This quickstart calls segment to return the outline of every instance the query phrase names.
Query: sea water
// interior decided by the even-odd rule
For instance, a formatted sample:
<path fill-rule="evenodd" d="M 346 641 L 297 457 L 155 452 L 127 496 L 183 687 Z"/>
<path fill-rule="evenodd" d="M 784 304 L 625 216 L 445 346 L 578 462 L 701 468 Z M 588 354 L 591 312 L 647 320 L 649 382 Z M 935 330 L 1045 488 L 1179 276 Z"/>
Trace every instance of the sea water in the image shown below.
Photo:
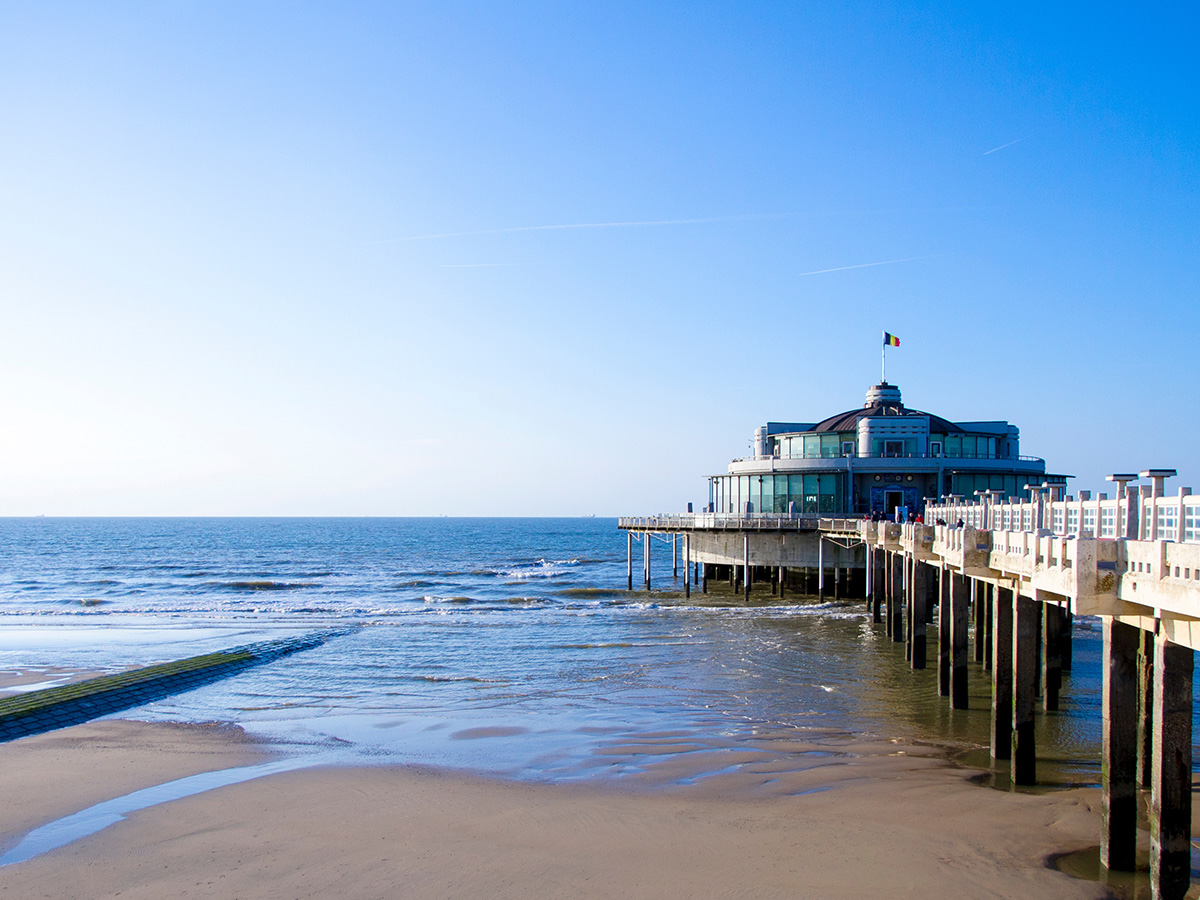
<path fill-rule="evenodd" d="M 228 722 L 294 753 L 334 753 L 344 761 L 434 764 L 536 779 L 619 778 L 646 772 L 667 753 L 703 754 L 713 772 L 726 767 L 732 750 L 785 767 L 796 738 L 826 739 L 842 735 L 935 743 L 976 762 L 989 740 L 988 685 L 982 667 L 971 664 L 971 710 L 952 712 L 937 692 L 935 669 L 914 673 L 859 601 L 823 601 L 790 593 L 781 600 L 760 589 L 749 604 L 723 584 L 683 597 L 684 566 L 673 578 L 670 542 L 653 543 L 653 590 L 626 591 L 626 538 L 612 519 L 243 519 L 36 519 L 0 519 L 0 670 L 8 673 L 53 670 L 117 671 L 285 635 L 353 626 L 321 646 L 121 714 L 148 721 Z M 1039 778 L 1057 783 L 1093 783 L 1099 778 L 1099 622 L 1080 618 L 1076 623 L 1073 670 L 1065 677 L 1061 712 L 1038 715 Z M 638 751 L 654 743 L 653 758 Z"/>

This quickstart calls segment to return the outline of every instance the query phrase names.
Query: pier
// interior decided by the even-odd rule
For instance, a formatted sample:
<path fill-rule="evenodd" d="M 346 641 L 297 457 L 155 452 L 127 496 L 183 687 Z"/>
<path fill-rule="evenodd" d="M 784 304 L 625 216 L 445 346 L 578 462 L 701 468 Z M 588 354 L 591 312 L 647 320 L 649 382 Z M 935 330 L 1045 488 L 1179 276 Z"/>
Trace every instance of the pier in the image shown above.
<path fill-rule="evenodd" d="M 683 562 L 685 593 L 707 590 L 710 579 L 719 578 L 749 599 L 751 586 L 765 582 L 779 596 L 789 589 L 808 594 L 865 599 L 873 619 L 903 651 L 913 670 L 935 668 L 940 692 L 952 709 L 967 708 L 968 657 L 981 664 L 991 683 L 991 759 L 997 768 L 1006 768 L 1014 785 L 1034 785 L 1038 777 L 1034 709 L 1058 710 L 1065 671 L 1070 671 L 1072 622 L 1076 616 L 1099 616 L 1103 625 L 1101 789 L 1102 803 L 1101 863 L 1110 870 L 1134 869 L 1139 799 L 1148 790 L 1151 883 L 1155 898 L 1178 900 L 1189 890 L 1191 867 L 1192 726 L 1194 650 L 1200 648 L 1200 500 L 1186 487 L 1167 497 L 1163 485 L 1174 469 L 1146 469 L 1137 474 L 1111 474 L 1115 495 L 1063 497 L 1063 484 L 1030 485 L 1025 500 L 981 490 L 972 498 L 949 496 L 925 502 L 923 517 L 934 524 L 782 514 L 741 515 L 708 512 L 618 520 L 628 537 L 628 587 L 633 588 L 633 543 L 643 544 L 643 585 L 650 589 L 650 560 L 654 541 L 669 543 L 674 573 Z"/>

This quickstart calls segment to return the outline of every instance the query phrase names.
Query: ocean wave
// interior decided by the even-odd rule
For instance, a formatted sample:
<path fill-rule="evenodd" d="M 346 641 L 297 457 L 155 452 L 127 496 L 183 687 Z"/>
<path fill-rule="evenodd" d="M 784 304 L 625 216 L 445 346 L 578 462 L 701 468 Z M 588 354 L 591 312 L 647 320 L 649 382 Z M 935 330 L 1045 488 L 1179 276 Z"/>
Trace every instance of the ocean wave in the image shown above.
<path fill-rule="evenodd" d="M 283 591 L 296 590 L 320 586 L 313 583 L 303 582 L 283 582 L 268 580 L 245 580 L 246 581 L 211 582 L 209 586 L 237 591 Z"/>

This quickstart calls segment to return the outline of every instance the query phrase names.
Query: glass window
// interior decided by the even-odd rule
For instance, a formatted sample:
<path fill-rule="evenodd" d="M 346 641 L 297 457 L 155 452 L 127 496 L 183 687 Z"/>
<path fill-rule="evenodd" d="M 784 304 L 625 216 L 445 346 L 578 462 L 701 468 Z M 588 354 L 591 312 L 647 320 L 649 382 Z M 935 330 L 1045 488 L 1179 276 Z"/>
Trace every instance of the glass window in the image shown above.
<path fill-rule="evenodd" d="M 803 510 L 805 513 L 814 514 L 819 512 L 819 483 L 817 475 L 804 475 L 804 503 Z"/>
<path fill-rule="evenodd" d="M 760 476 L 756 479 L 759 484 L 760 502 L 756 509 L 757 512 L 766 512 L 773 511 L 774 507 L 774 481 L 773 476 Z"/>
<path fill-rule="evenodd" d="M 960 457 L 962 454 L 962 437 L 959 435 L 948 435 L 945 440 L 945 455 L 952 457 Z"/>
<path fill-rule="evenodd" d="M 929 446 L 929 453 L 933 456 L 941 456 L 943 445 L 941 441 L 930 441 Z"/>
<path fill-rule="evenodd" d="M 820 458 L 820 435 L 814 434 L 806 434 L 803 439 L 804 447 L 804 458 Z"/>
<path fill-rule="evenodd" d="M 820 434 L 821 457 L 826 458 L 835 458 L 839 456 L 840 447 L 839 436 L 835 433 Z"/>
<path fill-rule="evenodd" d="M 804 496 L 803 475 L 788 475 L 787 478 L 787 492 L 789 504 L 793 502 L 796 503 L 797 509 L 803 511 Z"/>
<path fill-rule="evenodd" d="M 774 511 L 778 513 L 786 513 L 788 510 L 788 476 L 784 475 L 774 475 Z"/>

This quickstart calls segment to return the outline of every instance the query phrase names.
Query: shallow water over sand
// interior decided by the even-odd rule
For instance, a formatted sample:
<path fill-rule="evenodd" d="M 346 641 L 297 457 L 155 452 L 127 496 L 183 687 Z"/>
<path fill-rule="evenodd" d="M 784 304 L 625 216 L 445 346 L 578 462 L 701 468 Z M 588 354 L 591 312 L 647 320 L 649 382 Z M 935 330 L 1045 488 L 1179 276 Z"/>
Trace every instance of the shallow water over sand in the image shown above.
<path fill-rule="evenodd" d="M 348 760 L 418 762 L 553 780 L 602 777 L 651 778 L 672 756 L 702 762 L 701 768 L 811 766 L 824 735 L 854 735 L 949 745 L 974 763 L 988 742 L 988 688 L 982 668 L 972 664 L 971 710 L 952 712 L 937 694 L 933 670 L 914 673 L 858 601 L 836 603 L 789 595 L 785 602 L 759 593 L 750 604 L 720 589 L 684 600 L 665 545 L 656 544 L 655 592 L 625 592 L 625 539 L 611 520 L 0 520 L 0 671 L 14 673 L 42 666 L 112 671 L 301 631 L 348 625 L 359 626 L 317 648 L 121 715 L 152 720 L 227 721 L 292 748 L 335 748 Z M 1039 719 L 1040 778 L 1066 784 L 1098 780 L 1099 635 L 1094 622 L 1077 623 L 1073 671 L 1065 680 L 1063 711 Z"/>

